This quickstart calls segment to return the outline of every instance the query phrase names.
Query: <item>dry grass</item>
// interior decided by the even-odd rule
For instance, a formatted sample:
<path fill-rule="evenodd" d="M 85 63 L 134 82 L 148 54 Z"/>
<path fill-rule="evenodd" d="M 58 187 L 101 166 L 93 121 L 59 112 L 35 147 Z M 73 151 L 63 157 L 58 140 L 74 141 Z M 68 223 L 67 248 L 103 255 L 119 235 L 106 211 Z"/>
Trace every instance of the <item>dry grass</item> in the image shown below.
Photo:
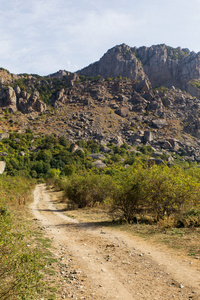
<path fill-rule="evenodd" d="M 140 222 L 137 224 L 128 224 L 125 222 L 121 221 L 109 213 L 109 209 L 105 205 L 101 205 L 93 208 L 87 208 L 72 210 L 67 210 L 63 212 L 67 215 L 72 218 L 78 219 L 83 222 L 91 222 L 96 223 L 97 226 L 105 226 L 131 233 L 132 235 L 139 236 L 152 243 L 164 245 L 177 253 L 186 257 L 189 257 L 195 261 L 198 261 L 198 256 L 200 260 L 200 227 L 182 228 L 177 228 L 173 227 L 173 220 L 169 220 L 167 225 L 162 223 L 156 224 L 147 224 Z M 57 208 L 61 210 L 65 210 L 67 204 L 63 202 L 62 192 L 56 192 L 53 190 L 51 190 L 52 199 Z"/>
<path fill-rule="evenodd" d="M 32 190 L 34 187 L 34 181 L 30 181 L 19 177 L 16 178 L 2 175 L 4 176 L 0 176 L 0 208 L 6 211 L 8 210 L 11 215 L 11 219 L 6 220 L 2 219 L 2 228 L 0 225 L 1 237 L 1 251 L 0 268 L 3 274 L 5 268 L 9 266 L 9 272 L 5 273 L 12 274 L 12 279 L 19 283 L 13 291 L 12 286 L 12 280 L 5 286 L 4 281 L 9 278 L 7 274 L 3 280 L 1 277 L 0 290 L 0 299 L 27 299 L 24 293 L 20 290 L 21 282 L 24 282 L 23 275 L 24 271 L 20 273 L 20 267 L 23 268 L 22 261 L 19 265 L 16 270 L 13 262 L 25 255 L 32 258 L 26 263 L 26 279 L 30 276 L 29 282 L 24 283 L 24 290 L 28 288 L 30 294 L 35 296 L 34 300 L 43 298 L 51 300 L 56 299 L 55 295 L 59 289 L 59 277 L 57 278 L 55 273 L 59 273 L 59 266 L 51 251 L 52 246 L 50 240 L 45 237 L 40 225 L 36 221 L 30 213 L 28 205 L 32 200 Z M 4 230 L 3 223 L 8 227 L 8 230 Z M 7 258 L 3 255 L 6 250 L 7 252 Z M 5 248 L 5 240 L 8 241 Z M 38 295 L 36 290 L 41 291 Z M 55 280 L 58 280 L 56 284 Z M 39 277 L 43 274 L 41 278 Z"/>

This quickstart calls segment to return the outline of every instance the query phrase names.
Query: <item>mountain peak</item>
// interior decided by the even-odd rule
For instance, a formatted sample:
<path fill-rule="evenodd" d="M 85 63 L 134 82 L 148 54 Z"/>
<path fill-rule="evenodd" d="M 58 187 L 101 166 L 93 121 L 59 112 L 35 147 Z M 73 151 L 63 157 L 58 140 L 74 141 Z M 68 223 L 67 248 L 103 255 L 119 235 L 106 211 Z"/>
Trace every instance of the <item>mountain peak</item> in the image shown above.
<path fill-rule="evenodd" d="M 154 87 L 162 85 L 169 87 L 173 86 L 187 90 L 187 86 L 191 79 L 200 79 L 200 56 L 193 51 L 191 53 L 189 49 L 180 47 L 174 48 L 163 44 L 153 45 L 150 47 L 143 46 L 138 48 L 136 47 L 131 47 L 123 43 L 110 49 L 96 62 L 83 69 L 78 71 L 79 74 L 89 76 L 95 76 L 100 75 L 104 77 L 118 77 L 120 76 L 129 78 L 132 80 L 148 80 Z"/>

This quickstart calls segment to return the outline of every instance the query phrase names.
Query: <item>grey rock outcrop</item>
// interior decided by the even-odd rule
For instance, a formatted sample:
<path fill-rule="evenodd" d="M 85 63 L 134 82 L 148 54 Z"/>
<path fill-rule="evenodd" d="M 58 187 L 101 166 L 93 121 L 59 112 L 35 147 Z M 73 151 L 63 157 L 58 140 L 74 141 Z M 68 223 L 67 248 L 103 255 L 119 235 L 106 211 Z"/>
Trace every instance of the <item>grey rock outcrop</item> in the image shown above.
<path fill-rule="evenodd" d="M 120 77 L 118 76 L 126 77 L 140 81 L 146 79 L 148 80 L 144 72 L 141 61 L 136 57 L 135 52 L 136 48 L 132 48 L 124 44 L 122 44 L 111 49 L 101 58 L 99 62 L 96 62 L 81 70 L 76 73 L 88 76 L 96 76 L 100 75 L 104 77 Z"/>
<path fill-rule="evenodd" d="M 51 78 L 63 79 L 65 77 L 67 79 L 67 83 L 72 86 L 73 86 L 75 81 L 79 79 L 79 78 L 78 74 L 74 73 L 71 73 L 67 71 L 63 70 L 59 70 L 58 72 L 51 74 L 46 77 Z"/>
<path fill-rule="evenodd" d="M 152 142 L 154 140 L 154 136 L 153 132 L 149 131 L 145 131 L 144 134 L 144 135 L 143 139 L 145 143 L 150 142 Z"/>
<path fill-rule="evenodd" d="M 17 99 L 16 94 L 13 88 L 9 86 L 6 91 L 6 105 L 9 109 L 12 112 L 16 112 L 17 110 Z"/>
<path fill-rule="evenodd" d="M 18 86 L 17 85 L 14 89 L 17 96 L 19 97 L 21 93 L 21 88 Z"/>
<path fill-rule="evenodd" d="M 194 80 L 196 81 L 192 81 L 188 82 L 187 86 L 187 90 L 189 94 L 190 93 L 193 96 L 198 98 L 199 100 L 200 98 L 200 81 Z"/>
<path fill-rule="evenodd" d="M 126 107 L 122 107 L 118 109 L 117 108 L 116 113 L 122 117 L 127 117 L 129 113 L 129 109 Z"/>
<path fill-rule="evenodd" d="M 84 150 L 75 143 L 73 145 L 72 143 L 71 152 L 73 153 L 79 150 L 84 153 Z"/>
<path fill-rule="evenodd" d="M 157 128 L 161 129 L 167 126 L 168 124 L 166 120 L 164 119 L 154 119 L 156 120 L 152 120 L 152 124 Z"/>
<path fill-rule="evenodd" d="M 158 158 L 151 158 L 148 160 L 148 164 L 151 166 L 155 164 L 158 165 L 165 165 L 165 163 L 162 159 Z"/>
<path fill-rule="evenodd" d="M 8 156 L 8 153 L 6 152 L 0 152 L 0 156 Z"/>
<path fill-rule="evenodd" d="M 0 134 L 0 141 L 5 138 L 9 138 L 10 134 L 9 136 L 9 133 L 5 132 L 1 133 Z"/>
<path fill-rule="evenodd" d="M 40 100 L 40 95 L 38 91 L 36 90 L 31 94 L 27 93 L 26 91 L 22 91 L 19 95 L 18 104 L 18 108 L 21 112 L 26 113 L 30 113 L 34 111 L 39 112 L 41 113 L 45 111 L 47 106 L 46 105 L 43 101 Z"/>
<path fill-rule="evenodd" d="M 123 138 L 121 136 L 118 136 L 114 137 L 112 140 L 111 138 L 111 142 L 118 146 L 121 146 L 124 142 Z"/>
<path fill-rule="evenodd" d="M 2 88 L 0 91 L 0 107 L 5 108 L 10 110 L 8 111 L 14 113 L 12 112 L 20 111 L 23 113 L 31 113 L 35 111 L 41 113 L 45 111 L 47 107 L 47 105 L 40 99 L 40 95 L 38 91 L 36 90 L 31 94 L 27 93 L 25 90 L 21 90 L 19 86 L 17 86 L 14 88 L 10 86 L 6 87 L 8 88 Z"/>
<path fill-rule="evenodd" d="M 93 162 L 94 167 L 97 168 L 105 168 L 106 166 L 107 165 L 100 160 L 97 160 Z"/>
<path fill-rule="evenodd" d="M 106 52 L 100 60 L 77 72 L 77 73 L 88 76 L 95 76 L 100 75 L 104 77 L 119 77 L 117 76 L 127 77 L 133 80 L 138 80 L 142 83 L 137 87 L 140 92 L 149 89 L 151 83 L 152 86 L 165 86 L 169 87 L 173 86 L 187 90 L 189 89 L 188 82 L 192 79 L 200 79 L 200 53 L 191 52 L 187 49 L 169 47 L 164 44 L 158 45 L 154 45 L 150 47 L 130 47 L 124 44 L 114 47 Z"/>
<path fill-rule="evenodd" d="M 60 70 L 57 72 L 49 75 L 46 77 L 52 78 L 56 78 L 61 79 L 65 76 L 69 75 L 71 73 L 64 70 Z"/>

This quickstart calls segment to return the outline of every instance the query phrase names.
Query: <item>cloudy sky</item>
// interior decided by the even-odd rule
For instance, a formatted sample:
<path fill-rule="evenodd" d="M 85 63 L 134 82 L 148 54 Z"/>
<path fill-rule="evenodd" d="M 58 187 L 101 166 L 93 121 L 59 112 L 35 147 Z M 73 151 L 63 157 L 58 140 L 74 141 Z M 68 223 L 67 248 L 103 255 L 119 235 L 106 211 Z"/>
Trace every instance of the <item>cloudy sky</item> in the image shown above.
<path fill-rule="evenodd" d="M 46 75 L 62 69 L 73 72 L 84 67 L 97 60 L 109 49 L 119 44 L 124 43 L 130 46 L 149 46 L 164 43 L 173 47 L 178 47 L 187 48 L 196 52 L 200 52 L 200 40 L 199 36 L 200 22 L 200 0 L 104 0 L 0 0 L 0 38 L 1 42 L 0 51 L 0 66 L 15 74 L 24 73 L 31 73 L 42 75 Z"/>

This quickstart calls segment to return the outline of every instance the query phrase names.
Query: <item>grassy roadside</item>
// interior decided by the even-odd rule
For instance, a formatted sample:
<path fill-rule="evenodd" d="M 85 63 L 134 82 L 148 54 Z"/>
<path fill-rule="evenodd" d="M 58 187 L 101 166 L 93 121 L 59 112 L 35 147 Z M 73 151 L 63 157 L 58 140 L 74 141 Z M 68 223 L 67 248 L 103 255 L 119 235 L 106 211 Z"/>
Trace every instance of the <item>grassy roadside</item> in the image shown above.
<path fill-rule="evenodd" d="M 126 224 L 121 226 L 121 230 L 124 230 L 141 237 L 152 242 L 153 243 L 157 243 L 162 244 L 174 251 L 177 255 L 195 259 L 195 260 L 200 259 L 200 228 L 172 228 L 174 227 L 164 229 L 158 225 L 133 224 L 131 225 Z"/>
<path fill-rule="evenodd" d="M 23 300 L 28 299 L 45 299 L 50 300 L 57 299 L 56 295 L 60 292 L 57 287 L 57 275 L 58 263 L 51 251 L 52 249 L 51 241 L 45 237 L 41 227 L 31 215 L 27 206 L 32 200 L 31 194 L 36 182 L 19 177 L 2 176 L 0 178 L 0 254 L 0 300 L 13 299 L 11 300 L 19 299 Z"/>
<path fill-rule="evenodd" d="M 131 235 L 139 236 L 152 243 L 156 243 L 163 244 L 177 253 L 181 255 L 195 259 L 200 259 L 200 227 L 182 228 L 175 228 L 173 227 L 163 228 L 163 224 L 153 225 L 139 223 L 137 224 L 129 224 L 125 222 L 117 221 L 113 221 L 113 218 L 105 208 L 99 208 L 87 208 L 67 212 L 67 215 L 74 218 L 81 219 L 84 221 L 90 221 L 98 224 L 96 226 L 103 226 L 112 228 L 127 232 L 133 234 Z"/>
<path fill-rule="evenodd" d="M 73 218 L 78 219 L 84 222 L 89 222 L 94 223 L 98 226 L 102 226 L 127 232 L 133 235 L 141 237 L 150 242 L 153 243 L 164 245 L 177 254 L 182 255 L 189 258 L 195 260 L 193 261 L 198 262 L 200 258 L 200 227 L 176 228 L 170 225 L 170 220 L 165 220 L 156 224 L 147 224 L 138 222 L 137 224 L 129 224 L 124 221 L 120 221 L 115 215 L 116 219 L 112 214 L 109 213 L 109 207 L 102 205 L 98 205 L 100 206 L 89 208 L 88 207 L 84 208 L 71 210 L 66 210 L 64 213 L 68 216 Z M 50 189 L 50 194 L 56 206 L 60 209 L 65 209 L 67 205 L 67 201 L 66 197 L 63 201 L 63 192 L 59 190 L 59 192 L 54 189 Z"/>

